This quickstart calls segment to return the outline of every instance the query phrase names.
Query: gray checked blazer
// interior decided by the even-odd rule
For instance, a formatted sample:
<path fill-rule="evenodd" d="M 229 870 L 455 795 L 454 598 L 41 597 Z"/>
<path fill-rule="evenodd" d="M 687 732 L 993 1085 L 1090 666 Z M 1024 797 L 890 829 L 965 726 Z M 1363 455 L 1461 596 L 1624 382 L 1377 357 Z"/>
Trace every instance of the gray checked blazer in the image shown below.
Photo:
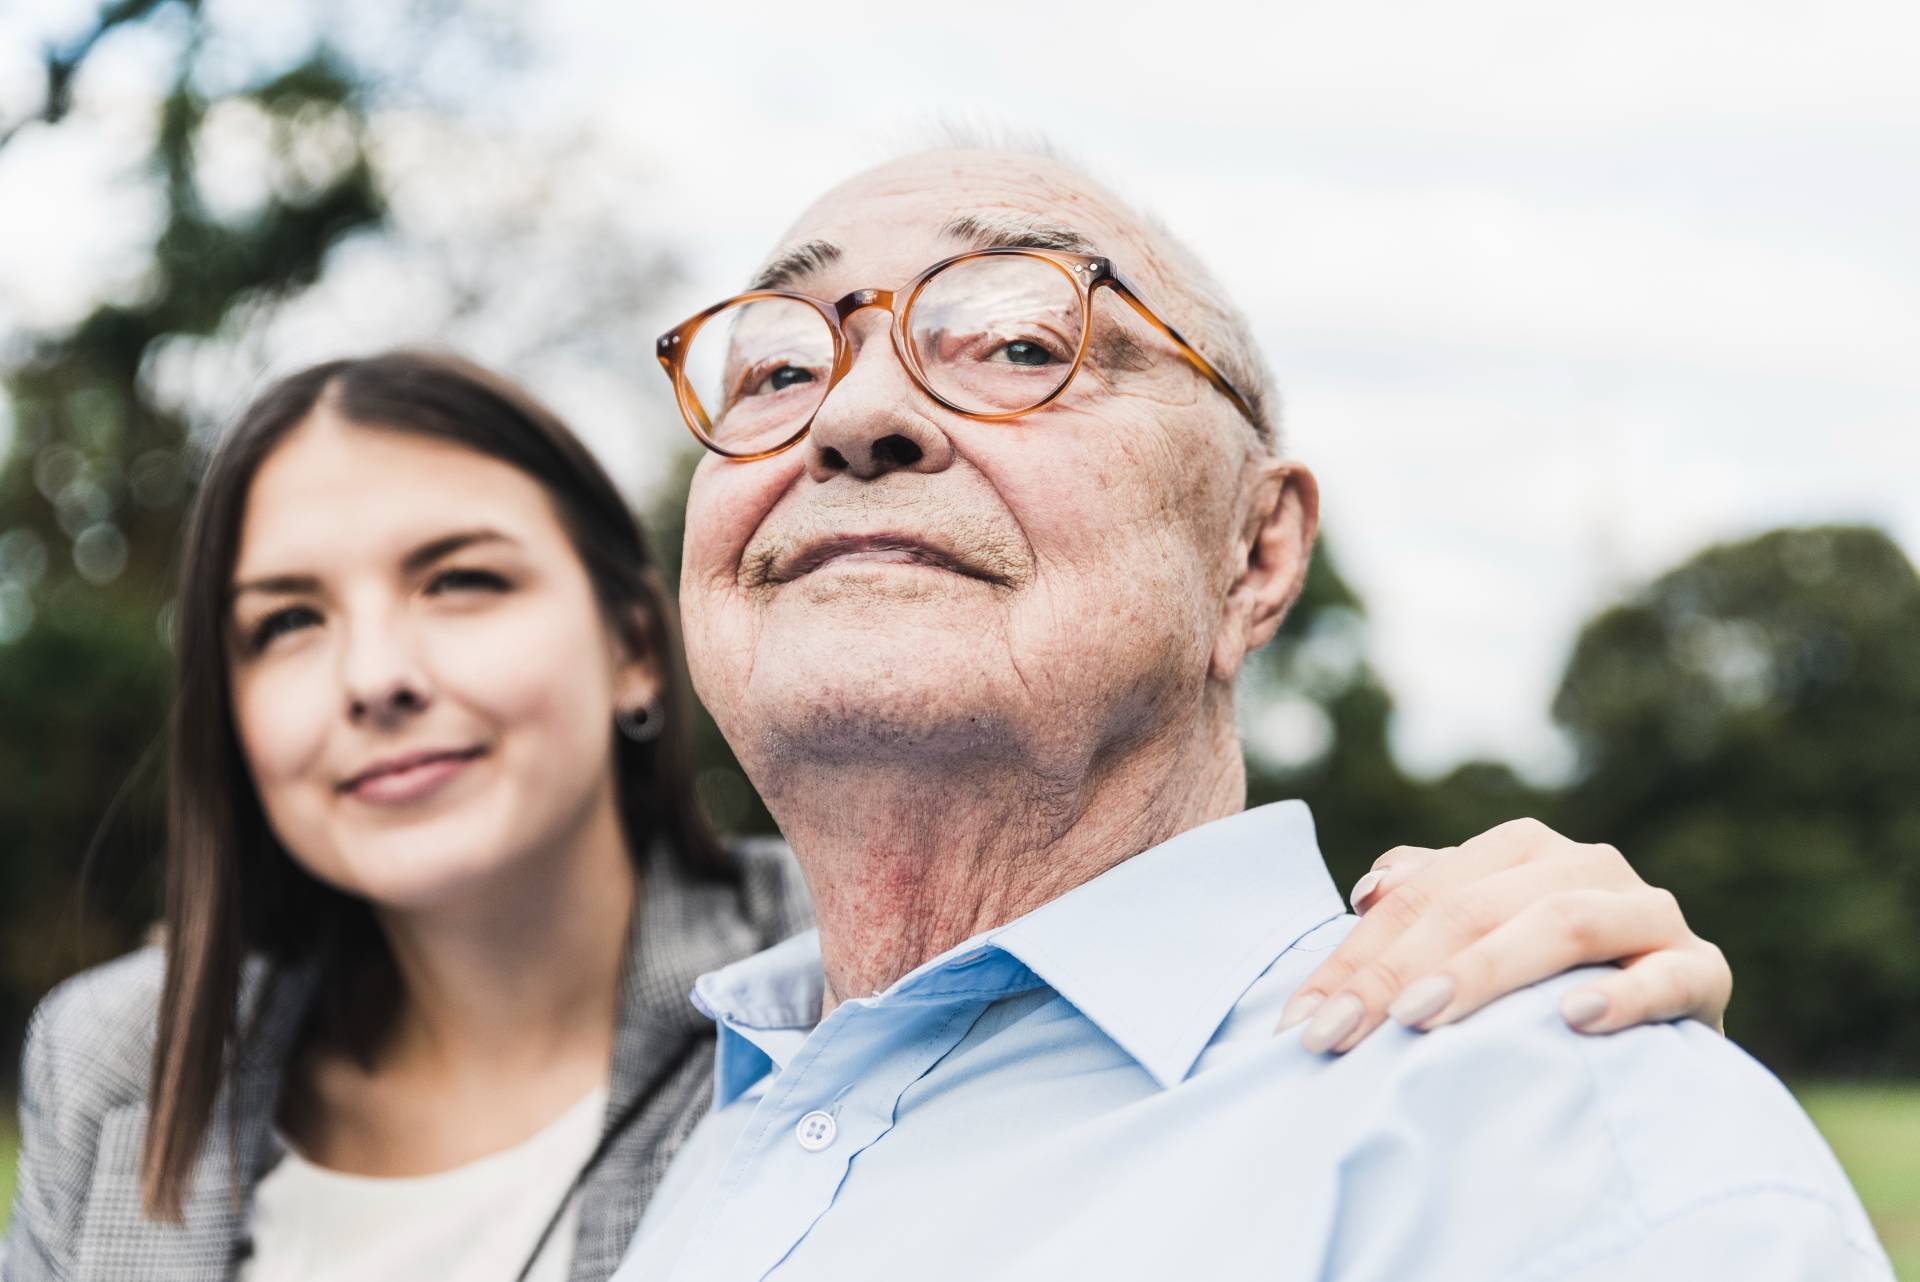
<path fill-rule="evenodd" d="M 246 1251 L 252 1189 L 283 1153 L 273 1130 L 284 1068 L 311 998 L 313 970 L 274 974 L 255 962 L 243 982 L 243 1010 L 251 1011 L 249 1050 L 223 1087 L 179 1225 L 156 1224 L 142 1216 L 139 1171 L 163 960 L 151 947 L 63 983 L 41 1004 L 30 1025 L 21 1074 L 21 1145 L 12 1223 L 0 1262 L 0 1282 L 211 1282 L 231 1276 Z M 714 1032 L 687 997 L 698 974 L 751 954 L 812 923 L 801 880 L 784 845 L 755 841 L 739 847 L 746 876 L 740 886 L 696 882 L 676 871 L 662 850 L 650 854 L 623 981 L 608 1099 L 608 1122 L 643 1098 L 639 1113 L 584 1186 L 569 1282 L 603 1282 L 613 1273 L 666 1166 L 710 1103 Z M 564 1189 L 528 1191 L 557 1203 Z"/>

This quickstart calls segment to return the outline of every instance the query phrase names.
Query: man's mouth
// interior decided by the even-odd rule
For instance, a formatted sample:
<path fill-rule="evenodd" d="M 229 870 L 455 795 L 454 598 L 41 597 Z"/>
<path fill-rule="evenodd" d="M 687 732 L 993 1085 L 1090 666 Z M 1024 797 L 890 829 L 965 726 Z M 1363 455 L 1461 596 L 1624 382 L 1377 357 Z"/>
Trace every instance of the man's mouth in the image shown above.
<path fill-rule="evenodd" d="M 924 540 L 897 532 L 866 535 L 835 535 L 806 544 L 796 552 L 775 558 L 765 573 L 765 581 L 771 584 L 791 582 L 833 564 L 910 565 L 943 571 L 1001 586 L 1009 585 L 1005 578 L 969 564 L 950 552 Z"/>

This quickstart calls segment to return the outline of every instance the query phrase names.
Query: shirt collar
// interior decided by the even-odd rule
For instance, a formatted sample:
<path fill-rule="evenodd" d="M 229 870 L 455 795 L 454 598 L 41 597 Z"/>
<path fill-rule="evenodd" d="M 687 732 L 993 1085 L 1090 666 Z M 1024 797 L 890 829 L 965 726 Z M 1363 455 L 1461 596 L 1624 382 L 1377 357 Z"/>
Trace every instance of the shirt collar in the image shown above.
<path fill-rule="evenodd" d="M 992 944 L 1016 957 L 1132 1056 L 1164 1089 L 1182 1081 L 1244 993 L 1293 942 L 1345 910 L 1320 854 L 1307 805 L 1292 800 L 1258 808 L 1187 831 L 1121 864 L 1094 880 L 989 934 Z"/>
<path fill-rule="evenodd" d="M 1299 938 L 1345 910 L 1318 851 L 1310 813 L 1304 802 L 1289 801 L 1253 809 L 1182 833 L 1013 921 L 975 936 L 917 968 L 865 1004 L 883 1005 L 1010 995 L 1043 984 L 1052 988 L 1167 1088 L 1181 1081 L 1250 985 Z M 715 1104 L 723 1107 L 774 1066 L 783 1067 L 817 1021 L 824 989 L 817 932 L 810 932 L 698 980 L 693 1004 L 721 1025 Z"/>

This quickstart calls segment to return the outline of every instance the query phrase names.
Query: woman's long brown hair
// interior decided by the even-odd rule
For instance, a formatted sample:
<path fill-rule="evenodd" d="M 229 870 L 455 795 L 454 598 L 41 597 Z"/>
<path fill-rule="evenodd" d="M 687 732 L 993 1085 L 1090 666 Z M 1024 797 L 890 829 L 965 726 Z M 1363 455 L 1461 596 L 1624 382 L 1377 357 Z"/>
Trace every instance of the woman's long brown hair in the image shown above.
<path fill-rule="evenodd" d="M 636 522 L 605 472 L 556 416 L 509 382 L 458 358 L 433 353 L 400 352 L 318 365 L 281 380 L 252 403 L 212 456 L 186 529 L 176 618 L 176 688 L 170 728 L 166 955 L 142 1171 L 144 1209 L 150 1218 L 178 1221 L 223 1081 L 245 1048 L 247 1030 L 239 1007 L 242 965 L 251 954 L 285 967 L 329 953 L 363 968 L 351 986 L 337 969 L 315 1003 L 318 1026 L 365 1048 L 394 1010 L 391 962 L 368 905 L 311 877 L 289 856 L 270 829 L 248 773 L 233 723 L 228 671 L 229 589 L 251 482 L 264 459 L 321 404 L 353 424 L 447 440 L 507 463 L 542 484 L 589 575 L 607 620 L 662 668 L 664 733 L 646 744 L 617 737 L 616 783 L 625 834 L 636 862 L 653 841 L 664 841 L 685 872 L 701 878 L 731 879 L 734 863 L 711 834 L 693 797 L 690 757 L 691 700 L 670 600 Z"/>

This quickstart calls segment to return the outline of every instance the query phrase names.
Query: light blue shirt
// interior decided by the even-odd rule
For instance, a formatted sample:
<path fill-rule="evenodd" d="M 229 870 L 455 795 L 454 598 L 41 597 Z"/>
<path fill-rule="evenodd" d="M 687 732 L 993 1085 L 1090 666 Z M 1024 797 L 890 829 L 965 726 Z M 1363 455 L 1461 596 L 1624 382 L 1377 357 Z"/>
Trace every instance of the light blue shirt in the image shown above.
<path fill-rule="evenodd" d="M 1296 1032 L 1273 1036 L 1284 999 L 1353 925 L 1319 857 L 1306 807 L 1285 802 L 1192 830 L 919 967 L 877 997 L 846 1001 L 822 1022 L 818 939 L 807 935 L 700 979 L 694 1000 L 720 1024 L 715 1110 L 697 1129 L 652 1203 L 615 1282 L 792 1280 L 1185 1279 L 1663 1282 L 1892 1279 L 1889 1264 L 1831 1153 L 1779 1082 L 1723 1037 L 1690 1022 L 1593 1039 L 1568 1031 L 1555 1007 L 1571 976 L 1506 997 L 1459 1025 L 1422 1035 L 1388 1027 L 1340 1059 L 1306 1053 Z"/>

